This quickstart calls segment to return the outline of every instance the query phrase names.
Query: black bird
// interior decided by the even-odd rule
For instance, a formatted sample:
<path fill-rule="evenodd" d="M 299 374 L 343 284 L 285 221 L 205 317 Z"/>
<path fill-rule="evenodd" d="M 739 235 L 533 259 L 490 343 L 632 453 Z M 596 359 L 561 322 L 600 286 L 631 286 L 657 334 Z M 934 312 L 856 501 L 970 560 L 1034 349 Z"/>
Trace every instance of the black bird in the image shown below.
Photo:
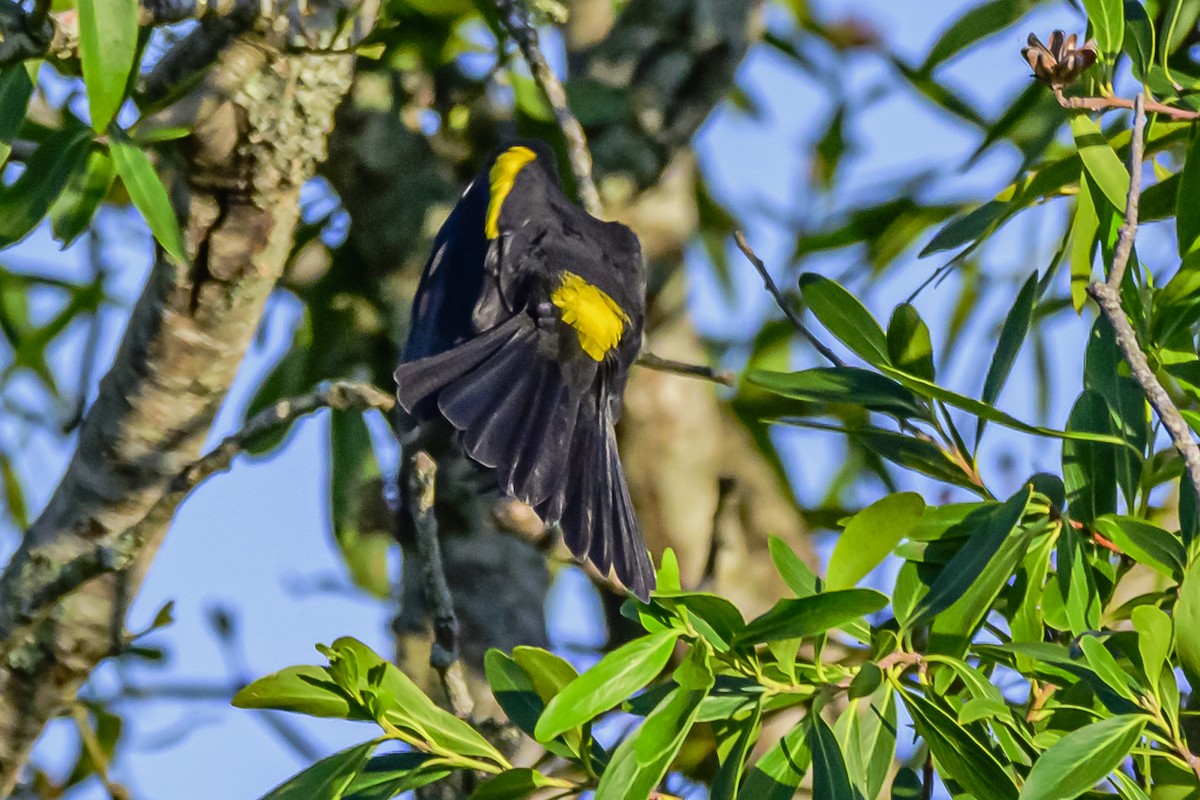
<path fill-rule="evenodd" d="M 644 319 L 645 270 L 639 241 L 629 227 L 595 219 L 570 201 L 561 189 L 552 151 L 540 142 L 520 142 L 499 150 L 466 189 L 437 236 L 414 301 L 410 337 L 395 376 L 400 404 L 420 421 L 444 417 L 459 433 L 466 454 L 493 471 L 502 491 L 532 506 L 548 526 L 559 522 L 571 553 L 590 560 L 605 575 L 610 570 L 639 597 L 645 600 L 654 584 L 654 574 L 631 503 L 614 435 L 628 371 L 639 353 Z"/>

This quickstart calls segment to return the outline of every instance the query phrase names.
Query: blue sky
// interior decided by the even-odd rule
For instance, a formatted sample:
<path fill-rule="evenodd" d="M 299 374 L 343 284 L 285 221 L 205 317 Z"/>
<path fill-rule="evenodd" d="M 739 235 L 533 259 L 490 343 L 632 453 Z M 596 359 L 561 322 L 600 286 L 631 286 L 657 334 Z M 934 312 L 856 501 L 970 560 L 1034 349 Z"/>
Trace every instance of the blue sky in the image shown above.
<path fill-rule="evenodd" d="M 327 421 L 319 414 L 298 424 L 283 449 L 267 460 L 238 459 L 230 473 L 210 479 L 183 504 L 131 614 L 130 629 L 145 627 L 163 602 L 174 600 L 176 624 L 150 637 L 168 648 L 170 660 L 163 668 L 131 668 L 125 678 L 138 686 L 217 685 L 318 658 L 312 644 L 351 634 L 387 653 L 390 608 L 350 592 L 321 590 L 322 584 L 345 584 L 328 529 L 326 490 Z M 781 277 L 795 235 L 754 208 L 812 208 L 797 192 L 804 189 L 810 149 L 831 112 L 827 99 L 777 53 L 757 47 L 744 65 L 739 81 L 767 111 L 761 122 L 722 109 L 703 129 L 695 145 L 718 196 L 748 219 L 747 232 L 759 253 Z M 130 703 L 128 747 L 112 773 L 140 798 L 255 798 L 304 765 L 254 715 L 216 703 L 166 701 Z M 839 179 L 834 208 L 853 206 L 895 180 L 929 167 L 943 175 L 935 200 L 985 200 L 1005 185 L 1020 161 L 1012 149 L 996 148 L 967 175 L 956 174 L 980 140 L 979 134 L 904 90 L 877 56 L 856 56 L 847 62 L 843 92 L 853 103 L 883 89 L 884 98 L 856 117 L 851 133 L 856 153 Z M 940 369 L 943 381 L 963 392 L 978 392 L 990 347 L 990 334 L 1030 270 L 1045 268 L 1061 227 L 1061 208 L 1019 217 L 988 247 L 986 262 L 990 274 L 1011 278 L 1011 289 L 997 290 L 968 336 L 973 344 Z M 994 116 L 1030 79 L 1018 52 L 1027 32 L 1083 28 L 1078 15 L 1066 3 L 1035 15 L 948 65 L 940 74 L 964 93 L 987 116 Z M 813 4 L 824 21 L 856 15 L 876 28 L 891 48 L 916 61 L 952 19 L 975 3 L 942 0 L 844 0 Z M 772 307 L 753 272 L 735 257 L 736 300 L 723 300 L 697 252 L 690 263 L 693 307 L 703 332 L 727 337 L 753 330 Z M 103 364 L 111 358 L 130 304 L 140 288 L 151 248 L 149 236 L 133 215 L 108 215 L 110 290 L 122 302 L 106 310 L 99 351 Z M 286 347 L 299 312 L 295 300 L 273 297 L 266 323 L 217 422 L 213 440 L 236 429 L 249 393 Z M 814 502 L 840 459 L 841 445 L 834 436 L 787 431 L 779 434 L 800 497 Z M 0 443 L 21 449 L 19 463 L 33 510 L 42 507 L 70 455 L 55 438 L 38 434 L 15 442 L 11 425 L 0 421 Z M 995 488 L 1003 493 L 1033 471 L 1058 468 L 1058 445 L 993 431 L 984 464 L 995 469 L 1003 455 L 1014 463 Z M 557 643 L 597 641 L 579 575 L 566 571 L 550 600 L 552 632 Z M 1071 316 L 1057 323 L 1049 340 L 1064 365 L 1049 423 L 1061 425 L 1078 388 L 1083 338 L 1091 321 Z M 14 269 L 84 276 L 89 268 L 82 247 L 60 255 L 41 230 L 8 259 Z M 908 253 L 885 281 L 862 298 L 881 319 L 941 262 L 935 257 L 921 262 Z M 293 722 L 319 749 L 328 751 L 372 735 L 366 726 L 296 718 Z M 1030 419 L 1037 413 L 1028 386 L 1031 359 L 1026 351 L 1001 402 L 1007 410 Z M 236 610 L 241 650 L 234 663 L 210 631 L 208 611 L 221 605 Z M 946 327 L 945 308 L 957 294 L 953 277 L 916 301 L 939 342 Z M 812 258 L 804 267 L 840 276 L 861 256 L 852 248 Z M 83 330 L 55 354 L 56 366 L 72 386 Z M 88 691 L 108 697 L 120 686 L 114 666 L 99 669 Z M 60 723 L 39 746 L 40 756 L 61 757 L 67 736 Z M 1153 263 L 1155 231 L 1151 231 L 1141 254 Z M 877 499 L 880 487 L 864 486 L 860 500 Z M 9 534 L 0 547 L 12 547 L 16 535 Z M 98 786 L 83 797 L 104 797 Z"/>

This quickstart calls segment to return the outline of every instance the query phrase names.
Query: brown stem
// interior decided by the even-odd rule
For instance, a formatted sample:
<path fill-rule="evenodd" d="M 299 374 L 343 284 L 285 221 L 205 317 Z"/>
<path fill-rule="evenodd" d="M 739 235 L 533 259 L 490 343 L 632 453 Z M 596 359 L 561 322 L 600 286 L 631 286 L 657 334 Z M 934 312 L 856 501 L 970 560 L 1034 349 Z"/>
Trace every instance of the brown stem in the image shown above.
<path fill-rule="evenodd" d="M 663 358 L 644 350 L 636 362 L 640 367 L 707 381 L 732 388 L 735 384 L 735 378 L 730 372 L 718 372 L 707 366 L 691 364 Z"/>
<path fill-rule="evenodd" d="M 746 258 L 756 269 L 764 282 L 765 286 L 787 318 L 799 332 L 805 338 L 828 360 L 837 367 L 845 366 L 844 362 L 829 348 L 820 341 L 805 325 L 799 316 L 786 300 L 782 294 L 767 270 L 765 264 L 748 243 L 741 231 L 734 231 L 734 239 L 737 245 Z"/>
<path fill-rule="evenodd" d="M 1135 109 L 1135 100 L 1119 97 L 1066 97 L 1060 87 L 1054 87 L 1054 97 L 1063 109 L 1096 112 L 1118 109 Z M 1200 112 L 1176 108 L 1153 100 L 1145 101 L 1146 112 L 1165 116 L 1178 121 L 1187 121 L 1200 119 Z"/>
<path fill-rule="evenodd" d="M 1114 252 L 1113 262 L 1107 280 L 1107 285 L 1118 293 L 1131 255 L 1138 225 L 1139 208 L 1144 150 L 1144 136 L 1146 119 L 1145 98 L 1139 94 L 1134 101 L 1135 116 L 1131 140 L 1130 165 L 1130 180 L 1123 226 L 1119 232 L 1118 242 Z"/>

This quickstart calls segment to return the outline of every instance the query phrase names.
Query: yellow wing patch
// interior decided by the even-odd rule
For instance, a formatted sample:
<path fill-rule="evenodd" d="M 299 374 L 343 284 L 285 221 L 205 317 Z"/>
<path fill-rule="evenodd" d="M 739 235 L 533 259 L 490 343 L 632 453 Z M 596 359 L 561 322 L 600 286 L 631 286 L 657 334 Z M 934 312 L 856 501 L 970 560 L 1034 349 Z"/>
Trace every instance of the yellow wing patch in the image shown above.
<path fill-rule="evenodd" d="M 536 154 L 529 148 L 522 146 L 514 146 L 498 156 L 489 173 L 490 189 L 490 197 L 486 216 L 485 231 L 488 239 L 496 239 L 499 235 L 498 221 L 503 203 L 512 189 L 516 178 L 521 169 L 536 158 Z"/>
<path fill-rule="evenodd" d="M 562 312 L 562 320 L 575 329 L 580 345 L 587 355 L 599 362 L 618 344 L 629 318 L 611 297 L 576 274 L 566 271 L 559 286 L 551 295 L 551 300 Z"/>

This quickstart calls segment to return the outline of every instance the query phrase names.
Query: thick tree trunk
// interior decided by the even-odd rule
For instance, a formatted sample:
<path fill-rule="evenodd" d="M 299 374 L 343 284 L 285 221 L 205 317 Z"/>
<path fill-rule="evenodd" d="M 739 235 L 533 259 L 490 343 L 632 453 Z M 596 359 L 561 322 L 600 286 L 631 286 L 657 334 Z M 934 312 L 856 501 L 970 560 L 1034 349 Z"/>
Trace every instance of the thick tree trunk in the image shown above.
<path fill-rule="evenodd" d="M 175 194 L 193 264 L 179 265 L 159 256 L 134 310 L 118 354 L 81 429 L 77 450 L 63 479 L 44 512 L 31 527 L 0 581 L 11 587 L 43 570 L 51 570 L 140 521 L 166 490 L 172 478 L 199 455 L 203 441 L 258 326 L 264 305 L 287 261 L 299 213 L 299 190 L 323 158 L 335 108 L 352 79 L 352 58 L 345 55 L 283 55 L 285 46 L 313 44 L 299 29 L 297 16 L 292 28 L 246 33 L 228 46 L 198 89 L 178 107 L 193 109 L 194 134 L 188 141 L 184 174 Z M 126 610 L 170 521 L 164 516 L 130 570 L 89 582 L 54 608 L 49 618 L 9 643 L 0 670 L 0 796 L 11 792 L 31 747 L 48 720 L 72 702 L 80 686 L 99 662 L 124 647 Z M 303 23 L 309 37 L 323 25 L 329 43 L 340 15 L 352 7 L 360 9 L 360 25 L 369 27 L 374 13 L 356 3 L 312 3 Z M 200 26 L 192 38 L 214 35 L 212 27 Z M 333 45 L 344 49 L 349 30 Z"/>

